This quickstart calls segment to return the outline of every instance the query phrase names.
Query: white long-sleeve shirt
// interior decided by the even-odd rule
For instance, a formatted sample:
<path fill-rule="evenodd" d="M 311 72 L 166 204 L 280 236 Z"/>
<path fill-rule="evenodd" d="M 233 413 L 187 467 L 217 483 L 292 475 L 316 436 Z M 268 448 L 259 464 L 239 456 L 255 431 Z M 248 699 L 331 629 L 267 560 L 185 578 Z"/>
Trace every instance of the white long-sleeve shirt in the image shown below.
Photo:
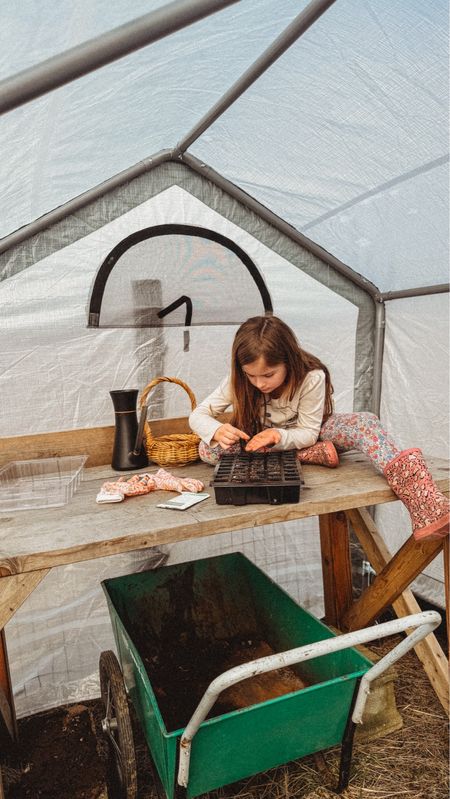
<path fill-rule="evenodd" d="M 323 418 L 325 399 L 325 373 L 321 370 L 311 370 L 306 376 L 302 384 L 296 391 L 292 399 L 288 400 L 284 397 L 276 398 L 266 395 L 266 417 L 260 419 L 264 428 L 272 427 L 278 430 L 281 436 L 280 442 L 271 449 L 277 450 L 302 449 L 313 445 L 318 439 Z M 215 446 L 217 442 L 212 442 L 213 436 L 222 423 L 217 420 L 216 416 L 230 408 L 232 402 L 231 397 L 230 377 L 228 375 L 212 393 L 203 400 L 191 414 L 189 418 L 189 426 L 208 445 Z"/>

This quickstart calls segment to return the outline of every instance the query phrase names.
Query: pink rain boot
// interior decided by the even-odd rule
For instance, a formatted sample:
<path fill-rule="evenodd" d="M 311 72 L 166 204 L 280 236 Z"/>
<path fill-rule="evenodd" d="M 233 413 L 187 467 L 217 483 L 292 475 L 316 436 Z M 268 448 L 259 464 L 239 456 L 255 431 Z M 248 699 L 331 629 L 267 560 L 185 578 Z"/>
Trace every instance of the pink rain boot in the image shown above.
<path fill-rule="evenodd" d="M 339 464 L 339 457 L 334 445 L 331 441 L 327 440 L 318 442 L 314 445 L 304 449 L 298 450 L 297 457 L 300 462 L 313 465 L 321 465 L 333 468 L 337 467 Z"/>
<path fill-rule="evenodd" d="M 449 500 L 438 490 L 426 465 L 421 451 L 415 448 L 403 451 L 387 464 L 384 470 L 384 474 L 391 488 L 408 509 L 412 522 L 414 540 L 419 541 L 426 539 L 433 539 L 444 538 L 449 532 Z"/>

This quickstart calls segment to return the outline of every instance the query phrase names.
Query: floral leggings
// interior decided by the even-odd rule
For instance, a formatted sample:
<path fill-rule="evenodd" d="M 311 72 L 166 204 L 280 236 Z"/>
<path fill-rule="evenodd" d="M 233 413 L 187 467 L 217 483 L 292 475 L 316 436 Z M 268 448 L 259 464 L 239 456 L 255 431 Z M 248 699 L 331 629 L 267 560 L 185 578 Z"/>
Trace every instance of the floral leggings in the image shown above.
<path fill-rule="evenodd" d="M 367 412 L 345 414 L 334 414 L 323 424 L 320 432 L 319 439 L 332 441 L 338 451 L 346 451 L 352 449 L 359 450 L 368 456 L 378 471 L 383 472 L 385 467 L 400 451 L 395 445 L 381 424 L 380 420 L 375 414 Z"/>
<path fill-rule="evenodd" d="M 333 414 L 322 426 L 318 440 L 331 440 L 337 450 L 341 452 L 353 449 L 359 450 L 368 456 L 378 471 L 382 472 L 387 464 L 400 453 L 398 449 L 389 437 L 377 416 L 368 412 L 345 414 Z M 199 446 L 199 456 L 204 462 L 215 465 L 225 451 L 219 447 L 210 447 L 202 441 Z M 238 444 L 226 451 L 230 453 L 238 452 L 240 448 Z"/>

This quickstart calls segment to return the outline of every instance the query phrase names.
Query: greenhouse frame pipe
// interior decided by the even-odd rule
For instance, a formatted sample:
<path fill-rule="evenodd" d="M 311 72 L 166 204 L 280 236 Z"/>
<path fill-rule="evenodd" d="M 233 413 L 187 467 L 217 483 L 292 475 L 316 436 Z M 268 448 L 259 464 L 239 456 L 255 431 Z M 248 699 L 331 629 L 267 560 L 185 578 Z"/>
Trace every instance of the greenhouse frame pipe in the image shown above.
<path fill-rule="evenodd" d="M 70 82 L 181 29 L 239 1 L 240 0 L 177 0 L 151 12 L 38 64 L 0 82 L 0 115 L 44 94 Z"/>
<path fill-rule="evenodd" d="M 393 299 L 442 293 L 450 291 L 450 283 L 382 293 L 375 285 L 307 237 L 236 185 L 191 154 L 176 155 L 174 149 L 164 149 L 150 157 L 140 161 L 58 207 L 0 239 L 0 254 L 17 245 L 26 239 L 41 232 L 71 214 L 76 212 L 104 195 L 109 191 L 119 187 L 159 165 L 166 162 L 184 163 L 198 173 L 208 178 L 213 183 L 260 216 L 281 232 L 297 242 L 369 294 L 377 304 Z"/>
<path fill-rule="evenodd" d="M 151 157 L 143 160 L 101 183 L 35 220 L 27 224 L 0 240 L 0 254 L 19 244 L 28 238 L 39 233 L 70 215 L 78 211 L 90 203 L 98 199 L 110 191 L 121 186 L 164 162 L 172 160 L 172 150 L 163 150 Z"/>
<path fill-rule="evenodd" d="M 184 163 L 195 171 L 208 179 L 251 210 L 255 212 L 276 228 L 335 269 L 361 288 L 375 299 L 379 299 L 380 293 L 376 286 L 311 240 L 306 237 L 255 199 L 194 156 L 186 153 L 175 158 L 174 150 L 167 149 L 139 162 L 55 209 L 47 213 L 0 240 L 0 254 L 30 237 L 42 231 L 99 198 L 111 190 L 120 186 L 159 165 L 166 162 Z"/>
<path fill-rule="evenodd" d="M 376 301 L 375 306 L 375 326 L 374 345 L 373 368 L 372 393 L 372 412 L 378 416 L 380 416 L 382 382 L 382 372 L 384 348 L 385 330 L 385 307 L 384 302 Z"/>
<path fill-rule="evenodd" d="M 206 178 L 254 212 L 278 230 L 302 246 L 318 258 L 332 267 L 366 292 L 375 300 L 380 296 L 379 290 L 375 285 L 317 244 L 302 234 L 295 228 L 271 211 L 257 200 L 191 154 L 185 153 L 178 159 Z"/>
<path fill-rule="evenodd" d="M 408 289 L 380 293 L 379 300 L 384 302 L 386 301 L 411 297 L 431 295 L 433 294 L 446 293 L 450 291 L 450 283 L 445 283 L 443 284 L 438 284 L 430 286 L 419 287 Z"/>
<path fill-rule="evenodd" d="M 433 286 L 416 287 L 416 288 L 380 293 L 375 299 L 376 308 L 375 311 L 375 331 L 374 354 L 373 380 L 372 403 L 372 412 L 380 417 L 382 382 L 382 371 L 384 351 L 386 312 L 385 302 L 390 300 L 439 294 L 449 292 L 450 288 L 450 284 L 438 284 Z"/>
<path fill-rule="evenodd" d="M 226 92 L 179 143 L 175 149 L 176 154 L 184 153 L 194 141 L 246 91 L 316 20 L 337 0 L 313 0 L 288 26 Z"/>

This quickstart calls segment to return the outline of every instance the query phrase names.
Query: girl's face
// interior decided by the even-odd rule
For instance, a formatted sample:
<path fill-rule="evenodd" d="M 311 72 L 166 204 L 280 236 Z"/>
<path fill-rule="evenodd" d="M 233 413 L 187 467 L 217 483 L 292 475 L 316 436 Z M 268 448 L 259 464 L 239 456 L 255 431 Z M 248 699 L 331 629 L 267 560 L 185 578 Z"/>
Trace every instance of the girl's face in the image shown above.
<path fill-rule="evenodd" d="M 282 392 L 287 374 L 286 366 L 282 363 L 274 366 L 268 366 L 264 358 L 261 355 L 256 361 L 242 366 L 242 370 L 249 380 L 251 384 L 264 394 L 270 394 L 275 397 L 279 397 Z"/>

